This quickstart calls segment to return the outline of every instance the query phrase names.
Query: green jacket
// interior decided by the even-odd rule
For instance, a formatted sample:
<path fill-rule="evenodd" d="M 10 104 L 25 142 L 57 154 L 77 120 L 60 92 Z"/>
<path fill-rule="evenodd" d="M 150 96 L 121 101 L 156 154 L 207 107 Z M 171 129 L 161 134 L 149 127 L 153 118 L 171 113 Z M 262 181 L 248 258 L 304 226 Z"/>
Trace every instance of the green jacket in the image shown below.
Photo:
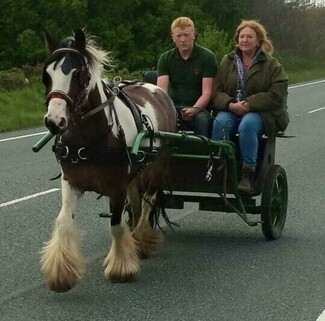
<path fill-rule="evenodd" d="M 273 56 L 261 51 L 255 64 L 250 67 L 245 75 L 245 90 L 244 94 L 249 106 L 251 112 L 260 112 L 266 132 L 267 136 L 273 136 L 279 131 L 284 131 L 289 123 L 289 119 L 287 111 L 288 78 L 281 64 Z M 213 107 L 218 110 L 228 110 L 229 103 L 235 100 L 237 88 L 237 72 L 234 59 L 235 51 L 225 56 L 220 63 L 214 84 L 214 88 L 212 98 Z"/>

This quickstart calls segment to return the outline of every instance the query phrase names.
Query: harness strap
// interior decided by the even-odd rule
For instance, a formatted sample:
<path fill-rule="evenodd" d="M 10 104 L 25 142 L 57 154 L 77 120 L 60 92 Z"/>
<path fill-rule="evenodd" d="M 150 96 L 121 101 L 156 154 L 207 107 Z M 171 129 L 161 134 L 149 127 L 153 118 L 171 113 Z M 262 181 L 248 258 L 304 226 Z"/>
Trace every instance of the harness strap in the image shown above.
<path fill-rule="evenodd" d="M 138 132 L 142 131 L 143 127 L 143 123 L 144 123 L 141 110 L 140 109 L 133 101 L 123 90 L 123 88 L 121 88 L 121 90 L 119 93 L 119 98 L 121 98 L 127 106 L 128 106 L 132 113 L 137 129 Z"/>
<path fill-rule="evenodd" d="M 113 103 L 114 100 L 116 96 L 114 95 L 112 95 L 112 96 L 108 98 L 109 99 L 100 105 L 91 110 L 81 117 L 81 120 L 84 121 L 88 119 L 90 117 L 97 113 L 103 109 L 107 106 Z"/>

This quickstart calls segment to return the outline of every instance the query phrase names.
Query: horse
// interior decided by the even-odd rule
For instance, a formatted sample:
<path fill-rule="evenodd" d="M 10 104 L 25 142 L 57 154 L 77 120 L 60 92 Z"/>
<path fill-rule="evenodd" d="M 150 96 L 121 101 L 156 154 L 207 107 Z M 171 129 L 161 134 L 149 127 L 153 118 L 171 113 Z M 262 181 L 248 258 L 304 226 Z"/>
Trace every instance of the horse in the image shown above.
<path fill-rule="evenodd" d="M 45 44 L 49 52 L 48 60 L 44 64 L 42 80 L 45 87 L 46 103 L 45 125 L 56 138 L 53 149 L 61 170 L 61 191 L 62 205 L 57 217 L 49 240 L 45 242 L 41 250 L 41 268 L 50 289 L 57 292 L 66 292 L 75 286 L 85 273 L 85 260 L 80 249 L 80 232 L 74 221 L 78 201 L 85 192 L 94 192 L 109 199 L 111 241 L 108 253 L 103 263 L 105 279 L 115 282 L 128 282 L 136 279 L 140 271 L 140 259 L 154 254 L 162 246 L 163 236 L 153 219 L 158 199 L 158 193 L 168 172 L 171 151 L 166 140 L 153 138 L 153 134 L 155 130 L 177 132 L 177 113 L 172 101 L 166 92 L 154 85 L 140 81 L 123 81 L 119 79 L 107 80 L 104 76 L 105 68 L 113 66 L 113 60 L 110 53 L 99 46 L 94 37 L 90 35 L 83 29 L 76 29 L 71 36 L 58 40 L 45 30 Z M 141 130 L 146 130 L 152 134 L 143 144 L 146 151 L 140 159 L 131 156 L 129 150 Z M 131 215 L 129 220 L 123 219 L 126 208 L 130 209 Z"/>

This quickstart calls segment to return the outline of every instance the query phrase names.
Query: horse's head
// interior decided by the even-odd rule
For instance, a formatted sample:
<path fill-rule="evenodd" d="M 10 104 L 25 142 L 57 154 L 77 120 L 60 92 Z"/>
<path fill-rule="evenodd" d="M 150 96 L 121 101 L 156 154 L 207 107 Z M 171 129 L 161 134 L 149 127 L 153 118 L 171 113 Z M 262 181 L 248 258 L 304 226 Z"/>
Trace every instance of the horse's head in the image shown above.
<path fill-rule="evenodd" d="M 45 31 L 45 38 L 47 47 L 51 54 L 48 61 L 44 66 L 42 78 L 44 84 L 46 88 L 46 102 L 47 112 L 44 118 L 46 127 L 54 134 L 66 131 L 69 122 L 77 115 L 79 108 L 88 96 L 88 87 L 90 79 L 89 66 L 86 47 L 86 37 L 83 30 L 79 29 L 74 32 L 74 37 L 66 39 L 60 42 L 54 39 Z"/>

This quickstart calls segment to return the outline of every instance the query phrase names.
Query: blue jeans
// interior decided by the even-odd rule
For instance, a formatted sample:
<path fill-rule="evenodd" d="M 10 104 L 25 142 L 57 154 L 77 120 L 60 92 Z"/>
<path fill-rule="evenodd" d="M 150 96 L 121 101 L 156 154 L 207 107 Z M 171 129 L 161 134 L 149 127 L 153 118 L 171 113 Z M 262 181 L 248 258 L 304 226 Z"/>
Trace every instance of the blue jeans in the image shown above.
<path fill-rule="evenodd" d="M 213 123 L 212 135 L 212 139 L 217 140 L 233 140 L 236 134 L 239 133 L 239 143 L 241 159 L 243 163 L 253 166 L 256 166 L 258 150 L 258 145 L 260 137 L 265 133 L 261 115 L 256 112 L 250 112 L 241 117 L 229 112 L 219 111 Z"/>

